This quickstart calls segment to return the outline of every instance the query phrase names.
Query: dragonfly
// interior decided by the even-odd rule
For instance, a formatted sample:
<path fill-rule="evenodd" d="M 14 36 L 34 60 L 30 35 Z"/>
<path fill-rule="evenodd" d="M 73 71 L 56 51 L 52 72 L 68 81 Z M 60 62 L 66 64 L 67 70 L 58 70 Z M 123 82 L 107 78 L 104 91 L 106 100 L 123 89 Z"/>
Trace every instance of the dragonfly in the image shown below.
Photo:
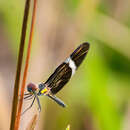
<path fill-rule="evenodd" d="M 24 113 L 32 107 L 35 101 L 36 100 L 37 100 L 39 113 L 41 110 L 41 106 L 39 98 L 39 96 L 43 96 L 43 95 L 48 97 L 54 101 L 62 107 L 66 107 L 65 103 L 57 97 L 56 96 L 56 95 L 68 82 L 75 73 L 78 68 L 85 58 L 87 54 L 90 47 L 90 44 L 87 42 L 85 42 L 78 46 L 77 49 L 75 49 L 69 57 L 56 68 L 53 74 L 49 77 L 45 83 L 43 82 L 37 85 L 33 83 L 29 83 L 27 86 L 27 91 L 29 92 L 24 94 L 24 99 L 29 99 L 27 100 L 33 99 L 31 105 L 22 113 Z"/>

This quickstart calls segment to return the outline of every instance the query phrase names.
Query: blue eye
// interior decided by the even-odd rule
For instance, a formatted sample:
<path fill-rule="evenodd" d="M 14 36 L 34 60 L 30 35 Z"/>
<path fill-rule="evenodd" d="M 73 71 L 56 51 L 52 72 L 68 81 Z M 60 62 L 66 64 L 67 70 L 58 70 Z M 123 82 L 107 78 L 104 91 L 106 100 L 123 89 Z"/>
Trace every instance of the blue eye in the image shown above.
<path fill-rule="evenodd" d="M 27 88 L 28 92 L 32 92 L 32 88 L 28 88 L 30 87 Z"/>
<path fill-rule="evenodd" d="M 28 93 L 29 92 L 33 92 L 37 90 L 37 86 L 35 84 L 31 83 L 30 82 L 27 86 Z"/>

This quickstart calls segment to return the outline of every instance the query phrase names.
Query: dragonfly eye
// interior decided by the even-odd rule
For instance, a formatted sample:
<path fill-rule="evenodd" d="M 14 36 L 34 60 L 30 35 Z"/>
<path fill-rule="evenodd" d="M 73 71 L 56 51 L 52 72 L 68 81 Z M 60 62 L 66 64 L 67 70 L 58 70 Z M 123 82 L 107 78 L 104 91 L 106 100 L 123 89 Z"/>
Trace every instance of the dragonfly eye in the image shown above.
<path fill-rule="evenodd" d="M 31 83 L 30 82 L 27 86 L 28 93 L 29 92 L 33 92 L 37 90 L 37 86 L 35 84 Z"/>

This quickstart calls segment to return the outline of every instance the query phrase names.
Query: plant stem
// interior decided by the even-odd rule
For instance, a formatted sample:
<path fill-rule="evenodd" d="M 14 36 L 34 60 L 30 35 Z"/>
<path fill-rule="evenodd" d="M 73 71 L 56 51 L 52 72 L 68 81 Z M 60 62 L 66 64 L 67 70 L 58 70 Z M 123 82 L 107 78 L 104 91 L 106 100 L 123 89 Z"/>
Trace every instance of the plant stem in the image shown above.
<path fill-rule="evenodd" d="M 16 118 L 17 111 L 18 105 L 18 100 L 19 90 L 20 78 L 22 65 L 23 57 L 24 49 L 25 41 L 26 33 L 27 25 L 29 10 L 30 4 L 30 0 L 26 0 L 25 8 L 24 13 L 23 23 L 22 27 L 21 38 L 19 51 L 18 58 L 17 66 L 16 75 L 14 87 L 14 91 L 13 100 L 11 117 L 10 130 L 14 130 Z"/>
<path fill-rule="evenodd" d="M 24 92 L 26 82 L 28 69 L 30 56 L 31 52 L 32 44 L 33 35 L 34 29 L 34 25 L 36 14 L 36 10 L 37 0 L 34 0 L 34 3 L 32 16 L 32 20 L 30 32 L 29 41 L 27 50 L 27 54 L 26 59 L 24 71 L 22 83 L 20 98 L 18 110 L 18 113 L 16 123 L 15 130 L 18 130 L 19 128 L 21 114 L 23 102 Z"/>

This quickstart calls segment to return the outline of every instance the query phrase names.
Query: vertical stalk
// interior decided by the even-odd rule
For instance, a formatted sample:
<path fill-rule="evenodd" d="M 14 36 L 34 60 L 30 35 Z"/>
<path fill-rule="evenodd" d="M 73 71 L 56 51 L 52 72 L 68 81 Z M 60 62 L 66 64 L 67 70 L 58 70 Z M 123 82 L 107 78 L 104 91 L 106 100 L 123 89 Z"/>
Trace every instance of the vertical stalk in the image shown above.
<path fill-rule="evenodd" d="M 33 34 L 34 30 L 34 26 L 36 14 L 36 10 L 37 0 L 34 0 L 34 4 L 33 9 L 32 18 L 31 22 L 32 20 L 31 26 L 29 40 L 28 44 L 27 53 L 25 64 L 24 72 L 23 77 L 21 89 L 21 93 L 20 96 L 21 94 L 20 98 L 18 110 L 18 113 L 16 121 L 15 130 L 18 130 L 19 128 L 21 114 L 23 102 L 24 92 L 26 82 L 28 69 L 30 56 L 31 52 L 32 44 Z"/>
<path fill-rule="evenodd" d="M 25 8 L 24 13 L 23 23 L 22 28 L 21 36 L 20 45 L 18 57 L 17 67 L 16 74 L 15 82 L 14 87 L 14 91 L 13 100 L 11 117 L 10 130 L 14 130 L 16 118 L 17 111 L 18 105 L 18 100 L 19 90 L 20 78 L 22 65 L 23 57 L 25 42 L 26 33 L 27 25 L 29 11 L 30 5 L 30 0 L 26 0 Z"/>

